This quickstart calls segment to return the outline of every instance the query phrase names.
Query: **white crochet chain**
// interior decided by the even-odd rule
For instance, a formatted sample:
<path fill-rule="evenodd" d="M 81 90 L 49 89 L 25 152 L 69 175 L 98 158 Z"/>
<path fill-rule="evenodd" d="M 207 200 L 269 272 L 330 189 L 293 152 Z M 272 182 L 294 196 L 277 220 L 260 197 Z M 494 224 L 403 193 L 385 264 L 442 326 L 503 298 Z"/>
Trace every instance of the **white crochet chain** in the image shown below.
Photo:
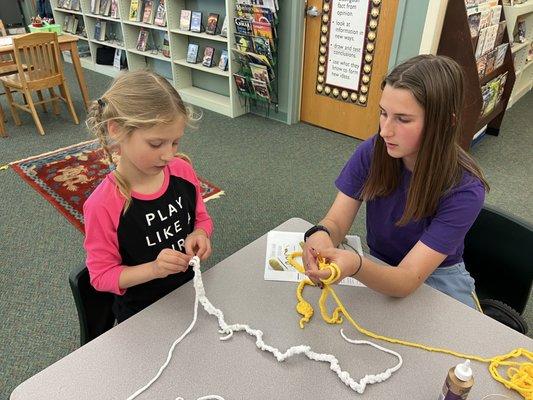
<path fill-rule="evenodd" d="M 280 363 L 293 355 L 304 354 L 311 360 L 331 363 L 329 368 L 336 373 L 342 382 L 358 393 L 363 393 L 367 384 L 379 383 L 391 377 L 392 373 L 398 370 L 403 362 L 402 357 L 396 352 L 365 340 L 353 340 L 346 337 L 341 329 L 340 333 L 345 340 L 354 344 L 366 344 L 398 357 L 398 364 L 377 375 L 366 375 L 358 382 L 351 378 L 349 373 L 341 369 L 337 359 L 333 355 L 313 352 L 310 346 L 304 345 L 292 346 L 286 352 L 282 353 L 276 348 L 268 345 L 262 340 L 263 334 L 261 330 L 253 329 L 244 324 L 238 324 L 228 325 L 225 321 L 222 311 L 214 307 L 206 297 L 200 269 L 200 259 L 196 256 L 191 259 L 190 265 L 193 265 L 194 275 L 193 281 L 195 290 L 194 314 L 192 322 L 182 335 L 172 344 L 165 362 L 154 377 L 144 386 L 131 395 L 127 400 L 131 400 L 135 398 L 151 386 L 160 376 L 169 363 L 175 346 L 190 332 L 196 323 L 198 311 L 198 303 L 200 302 L 207 313 L 217 317 L 220 329 L 218 333 L 225 334 L 220 340 L 229 340 L 235 331 L 244 331 L 256 337 L 256 345 L 260 350 L 271 352 Z M 207 395 L 196 400 L 224 400 L 221 396 L 214 395 Z M 184 400 L 179 397 L 175 400 Z"/>

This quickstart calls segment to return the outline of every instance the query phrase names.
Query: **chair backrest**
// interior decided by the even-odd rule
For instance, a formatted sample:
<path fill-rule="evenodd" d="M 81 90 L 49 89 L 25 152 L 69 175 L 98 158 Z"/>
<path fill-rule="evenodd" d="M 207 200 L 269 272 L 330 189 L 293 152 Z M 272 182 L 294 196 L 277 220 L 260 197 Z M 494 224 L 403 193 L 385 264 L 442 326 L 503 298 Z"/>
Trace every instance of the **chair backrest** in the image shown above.
<path fill-rule="evenodd" d="M 482 299 L 493 299 L 502 301 L 520 313 L 524 310 L 530 295 L 533 279 L 533 230 L 532 225 L 493 207 L 485 205 L 472 227 L 465 237 L 465 247 L 463 257 L 467 269 L 476 281 L 476 289 L 478 296 Z"/>
<path fill-rule="evenodd" d="M 114 298 L 113 294 L 105 292 L 100 292 L 95 290 L 90 283 L 89 272 L 85 266 L 80 266 L 75 268 L 70 272 L 69 281 L 77 309 L 80 326 L 80 343 L 82 346 L 113 327 L 115 322 L 115 318 L 112 309 Z"/>
<path fill-rule="evenodd" d="M 56 33 L 44 32 L 38 32 L 15 37 L 14 36 L 13 43 L 15 58 L 18 67 L 20 80 L 23 85 L 27 85 L 30 89 L 34 88 L 45 87 L 49 84 L 56 85 L 60 83 L 62 72 L 62 64 L 59 58 L 60 52 Z M 24 73 L 23 64 L 28 66 L 26 73 Z"/>
<path fill-rule="evenodd" d="M 2 54 L 4 55 L 0 55 L 0 67 L 7 64 L 13 64 L 14 62 L 12 57 L 11 54 Z M 3 37 L 7 36 L 7 33 L 4 25 L 2 20 L 0 18 L 0 36 Z"/>
<path fill-rule="evenodd" d="M 7 36 L 7 33 L 3 22 L 0 18 L 0 36 Z"/>

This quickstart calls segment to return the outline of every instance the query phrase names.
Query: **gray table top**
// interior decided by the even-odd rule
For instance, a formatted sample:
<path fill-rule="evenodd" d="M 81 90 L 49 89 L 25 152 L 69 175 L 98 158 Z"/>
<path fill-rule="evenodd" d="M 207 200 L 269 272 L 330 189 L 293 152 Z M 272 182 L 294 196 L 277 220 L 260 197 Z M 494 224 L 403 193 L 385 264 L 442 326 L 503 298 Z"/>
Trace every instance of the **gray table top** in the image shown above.
<path fill-rule="evenodd" d="M 217 321 L 199 306 L 198 322 L 189 335 L 175 348 L 172 360 L 162 375 L 139 399 L 175 399 L 180 396 L 187 400 L 213 394 L 229 399 L 343 399 L 360 396 L 341 382 L 329 368 L 329 364 L 311 361 L 301 354 L 279 364 L 271 354 L 256 349 L 254 337 L 238 331 L 229 341 L 219 341 Z M 152 379 L 166 359 L 169 348 L 188 326 L 193 318 L 194 286 L 189 282 L 140 313 L 50 366 L 21 384 L 13 392 L 10 399 L 125 399 Z M 375 374 L 396 365 L 397 358 L 368 346 L 348 344 L 339 334 L 340 328 L 352 339 L 369 339 L 345 322 L 341 325 L 329 325 L 322 321 L 318 307 L 319 289 L 309 288 L 304 293 L 315 309 L 315 316 L 303 330 L 298 326 L 299 316 L 296 312 L 295 283 L 263 280 L 266 239 L 264 235 L 207 271 L 203 276 L 207 296 L 214 306 L 223 310 L 227 324 L 242 323 L 264 331 L 264 341 L 282 351 L 294 345 L 309 344 L 314 351 L 335 354 L 342 368 L 357 380 L 367 374 Z M 337 293 L 355 320 L 365 328 L 383 335 L 487 357 L 504 354 L 518 347 L 533 348 L 532 340 L 481 314 L 424 284 L 412 295 L 404 299 L 390 298 L 363 287 L 334 287 Z M 386 382 L 368 386 L 363 396 L 369 399 L 435 399 L 440 392 L 448 369 L 461 361 L 455 357 L 372 340 L 376 343 L 401 353 L 404 365 Z M 487 364 L 473 362 L 475 384 L 469 397 L 477 400 L 490 393 L 504 394 L 514 399 L 522 398 L 491 378 Z M 294 218 L 274 229 L 304 232 L 310 225 L 307 221 Z"/>

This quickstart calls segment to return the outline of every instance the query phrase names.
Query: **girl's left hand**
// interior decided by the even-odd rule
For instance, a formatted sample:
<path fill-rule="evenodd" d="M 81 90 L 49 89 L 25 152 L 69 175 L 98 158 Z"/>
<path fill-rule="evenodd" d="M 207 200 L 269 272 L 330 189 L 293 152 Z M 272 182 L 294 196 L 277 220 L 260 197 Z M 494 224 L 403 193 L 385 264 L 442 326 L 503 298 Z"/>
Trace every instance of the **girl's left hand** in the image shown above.
<path fill-rule="evenodd" d="M 341 274 L 336 283 L 340 281 L 346 277 L 351 276 L 355 273 L 357 264 L 359 260 L 358 255 L 351 251 L 334 248 L 328 248 L 324 249 L 315 249 L 315 252 L 311 251 L 311 253 L 315 258 L 318 254 L 325 258 L 327 262 L 335 263 L 339 267 Z M 306 275 L 314 281 L 318 281 L 320 279 L 327 279 L 332 273 L 328 270 L 319 270 L 318 267 L 313 265 L 310 269 L 306 270 Z"/>
<path fill-rule="evenodd" d="M 210 240 L 207 236 L 206 232 L 202 229 L 197 229 L 190 233 L 185 240 L 185 250 L 186 254 L 191 255 L 197 255 L 202 261 L 208 258 L 211 254 L 211 245 Z"/>

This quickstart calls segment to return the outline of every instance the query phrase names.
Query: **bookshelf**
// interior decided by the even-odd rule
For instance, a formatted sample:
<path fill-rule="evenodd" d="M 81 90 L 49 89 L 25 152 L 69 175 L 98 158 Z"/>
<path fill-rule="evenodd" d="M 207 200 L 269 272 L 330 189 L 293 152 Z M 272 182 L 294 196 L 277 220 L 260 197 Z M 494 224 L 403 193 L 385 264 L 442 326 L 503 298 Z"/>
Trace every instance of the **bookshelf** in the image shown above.
<path fill-rule="evenodd" d="M 474 38 L 471 33 L 465 0 L 449 0 L 446 10 L 442 31 L 438 47 L 437 54 L 451 57 L 462 66 L 465 78 L 465 102 L 463 110 L 463 135 L 461 139 L 461 146 L 466 150 L 484 134 L 498 135 L 499 131 L 515 81 L 515 75 L 510 45 L 505 46 L 501 65 L 486 74 L 478 74 L 478 58 L 476 52 L 480 38 L 479 30 Z M 501 91 L 489 109 L 486 98 L 484 103 L 485 88 L 492 85 L 494 81 L 506 73 L 506 78 Z M 501 44 L 509 44 L 507 29 L 502 29 L 501 34 Z M 505 23 L 505 13 L 501 12 L 499 18 L 500 23 Z M 502 5 L 500 0 L 497 5 Z"/>
<path fill-rule="evenodd" d="M 513 43 L 511 49 L 514 60 L 514 66 L 516 74 L 516 81 L 508 105 L 509 108 L 524 95 L 532 89 L 533 85 L 533 46 L 533 0 L 520 4 L 516 4 L 512 6 L 504 5 L 504 11 L 507 22 L 507 29 L 508 35 Z M 518 27 L 519 23 L 524 24 L 525 28 L 525 37 L 523 42 L 519 42 L 518 37 Z"/>
<path fill-rule="evenodd" d="M 118 0 L 118 18 L 100 15 L 91 11 L 91 0 L 80 0 L 80 10 L 72 10 L 59 7 L 62 0 L 51 0 L 54 18 L 61 26 L 69 15 L 76 15 L 79 21 L 76 34 L 80 39 L 80 46 L 86 46 L 86 57 L 81 59 L 82 67 L 114 77 L 121 72 L 112 66 L 97 64 L 96 59 L 98 48 L 103 47 L 122 50 L 122 57 L 126 58 L 129 70 L 149 68 L 167 78 L 178 91 L 184 100 L 190 104 L 217 112 L 230 117 L 235 117 L 246 113 L 244 100 L 239 97 L 232 74 L 239 69 L 231 50 L 234 45 L 234 26 L 232 22 L 234 17 L 234 1 L 230 0 L 221 1 L 209 0 L 166 0 L 166 27 L 129 20 L 129 15 L 131 0 Z M 217 34 L 213 35 L 179 30 L 180 14 L 182 9 L 202 12 L 202 25 L 205 27 L 209 13 L 219 13 Z M 149 47 L 156 48 L 143 51 L 136 48 L 137 42 L 141 28 L 149 31 Z M 188 43 L 199 44 L 199 63 L 193 64 L 186 61 Z M 210 68 L 201 65 L 201 57 L 206 46 L 215 48 L 213 64 Z M 216 67 L 222 50 L 228 51 L 228 68 L 225 72 Z M 94 34 L 98 21 L 106 24 L 106 39 L 95 38 Z M 169 37 L 170 57 L 166 57 L 160 52 L 165 34 Z M 223 37 L 218 34 L 226 16 L 228 20 L 228 30 L 227 37 Z"/>

